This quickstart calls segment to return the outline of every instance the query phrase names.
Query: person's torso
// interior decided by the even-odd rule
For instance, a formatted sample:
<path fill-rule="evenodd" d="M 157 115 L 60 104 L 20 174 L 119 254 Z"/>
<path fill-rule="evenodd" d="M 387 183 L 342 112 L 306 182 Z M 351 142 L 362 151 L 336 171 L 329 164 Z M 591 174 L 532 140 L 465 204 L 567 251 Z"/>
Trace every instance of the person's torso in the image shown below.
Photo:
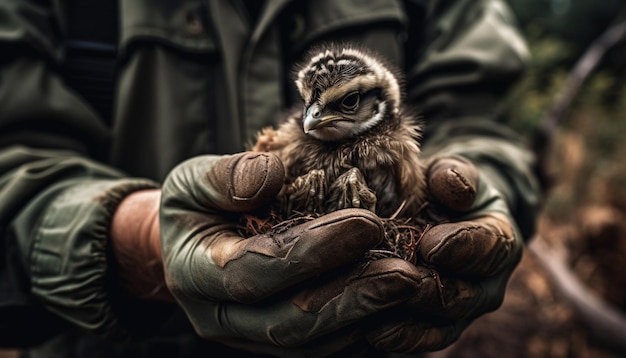
<path fill-rule="evenodd" d="M 120 1 L 117 9 L 108 2 L 103 6 L 83 5 L 78 1 L 68 1 L 66 16 L 68 27 L 65 68 L 69 84 L 94 108 L 112 129 L 110 162 L 132 174 L 160 180 L 179 162 L 194 155 L 230 153 L 244 150 L 260 128 L 276 123 L 285 109 L 299 101 L 291 81 L 291 70 L 308 46 L 316 42 L 343 37 L 353 38 L 356 32 L 374 29 L 378 26 L 401 28 L 405 16 L 400 3 L 385 1 L 303 1 L 269 0 L 259 6 L 250 1 L 180 1 L 127 0 Z M 95 27 L 107 31 L 91 31 Z"/>

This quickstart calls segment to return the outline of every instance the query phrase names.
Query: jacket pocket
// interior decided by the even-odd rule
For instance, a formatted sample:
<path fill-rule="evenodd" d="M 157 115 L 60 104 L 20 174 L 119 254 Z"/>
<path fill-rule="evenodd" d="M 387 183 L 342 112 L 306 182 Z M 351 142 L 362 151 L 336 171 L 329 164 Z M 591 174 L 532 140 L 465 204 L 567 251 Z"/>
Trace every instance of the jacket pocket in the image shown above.
<path fill-rule="evenodd" d="M 189 53 L 205 54 L 215 52 L 216 45 L 208 18 L 208 10 L 205 3 L 200 1 L 173 1 L 141 0 L 125 0 L 120 2 L 121 19 L 120 54 L 125 57 L 135 46 L 150 45 L 159 45 L 173 47 L 178 50 Z"/>

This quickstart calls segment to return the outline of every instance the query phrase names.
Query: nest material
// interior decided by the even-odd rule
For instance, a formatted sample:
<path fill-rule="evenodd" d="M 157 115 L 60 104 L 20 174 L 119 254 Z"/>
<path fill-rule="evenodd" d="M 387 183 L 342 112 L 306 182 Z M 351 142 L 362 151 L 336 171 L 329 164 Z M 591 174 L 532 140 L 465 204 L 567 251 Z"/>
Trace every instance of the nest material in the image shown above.
<path fill-rule="evenodd" d="M 385 235 L 380 245 L 366 252 L 365 259 L 369 261 L 389 257 L 401 258 L 413 264 L 424 263 L 419 254 L 419 246 L 423 236 L 431 226 L 432 220 L 425 214 L 410 218 L 398 217 L 400 209 L 392 217 L 381 219 Z M 276 210 L 270 209 L 267 214 L 261 215 L 257 214 L 243 214 L 237 231 L 241 236 L 246 237 L 262 234 L 276 234 L 295 226 L 322 216 L 317 214 L 294 213 L 285 220 Z"/>

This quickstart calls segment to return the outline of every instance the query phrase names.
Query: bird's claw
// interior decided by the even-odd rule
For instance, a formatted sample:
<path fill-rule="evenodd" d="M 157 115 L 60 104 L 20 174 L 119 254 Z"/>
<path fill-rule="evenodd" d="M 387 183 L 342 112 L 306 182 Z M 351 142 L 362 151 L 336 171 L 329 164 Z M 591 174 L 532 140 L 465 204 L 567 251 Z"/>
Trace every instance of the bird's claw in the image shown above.
<path fill-rule="evenodd" d="M 287 211 L 290 216 L 293 211 L 301 211 L 322 213 L 324 208 L 323 206 L 326 195 L 326 182 L 324 170 L 312 170 L 307 174 L 297 177 L 287 188 Z"/>
<path fill-rule="evenodd" d="M 364 208 L 374 212 L 377 199 L 375 193 L 369 188 L 361 171 L 357 168 L 352 168 L 337 178 L 337 180 L 330 186 L 329 204 L 332 210 L 354 207 L 355 208 Z"/>

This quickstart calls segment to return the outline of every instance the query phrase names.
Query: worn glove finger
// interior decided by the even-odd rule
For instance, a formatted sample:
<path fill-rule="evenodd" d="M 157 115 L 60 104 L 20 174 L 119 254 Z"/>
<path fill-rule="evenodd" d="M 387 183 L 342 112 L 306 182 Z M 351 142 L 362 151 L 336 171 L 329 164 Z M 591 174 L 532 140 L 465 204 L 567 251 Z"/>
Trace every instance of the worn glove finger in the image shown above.
<path fill-rule="evenodd" d="M 205 213 L 242 212 L 250 211 L 268 203 L 276 197 L 284 182 L 284 169 L 282 163 L 276 156 L 269 153 L 260 153 L 245 152 L 227 156 L 201 156 L 193 158 L 179 165 L 167 178 L 166 186 L 171 202 L 182 209 L 195 210 Z"/>
<path fill-rule="evenodd" d="M 428 168 L 427 175 L 428 189 L 434 201 L 439 204 L 448 209 L 459 212 L 465 212 L 471 209 L 476 198 L 479 179 L 477 170 L 473 164 L 465 158 L 458 156 L 451 156 L 447 157 L 440 157 L 433 159 Z"/>
<path fill-rule="evenodd" d="M 440 224 L 429 229 L 423 236 L 419 250 L 425 261 L 440 270 L 446 272 L 451 272 L 466 276 L 491 276 L 499 274 L 508 268 L 514 267 L 519 261 L 521 257 L 521 243 L 517 240 L 510 222 L 506 216 L 494 212 L 472 220 Z"/>
<path fill-rule="evenodd" d="M 379 219 L 371 212 L 361 209 L 344 209 L 282 231 L 275 231 L 245 239 L 232 235 L 222 234 L 211 239 L 206 238 L 198 244 L 201 250 L 195 250 L 190 258 L 189 274 L 206 271 L 209 266 L 212 274 L 206 274 L 201 293 L 206 296 L 222 300 L 233 300 L 245 303 L 255 302 L 269 296 L 274 293 L 306 279 L 351 262 L 362 257 L 364 252 L 375 245 L 381 240 L 383 233 Z"/>
<path fill-rule="evenodd" d="M 431 271 L 431 277 L 425 279 L 435 283 L 423 283 L 424 289 L 407 301 L 404 307 L 405 311 L 418 316 L 424 321 L 448 320 L 452 321 L 463 320 L 471 320 L 485 313 L 490 312 L 500 307 L 504 298 L 505 290 L 509 275 L 503 274 L 479 280 L 460 279 L 441 276 L 435 271 Z"/>
<path fill-rule="evenodd" d="M 353 307 L 365 307 L 364 309 L 374 312 L 384 308 L 390 308 L 413 299 L 418 292 L 425 291 L 431 291 L 436 285 L 428 279 L 432 276 L 429 269 L 419 266 L 415 266 L 405 260 L 394 258 L 384 258 L 365 263 L 350 270 L 347 276 L 333 274 L 333 275 L 317 281 L 311 288 L 300 291 L 293 298 L 293 302 L 305 312 L 320 312 L 325 310 L 325 305 L 338 297 L 346 300 L 348 296 L 351 302 L 366 302 Z M 345 305 L 346 314 L 350 314 L 348 310 L 350 306 Z"/>

